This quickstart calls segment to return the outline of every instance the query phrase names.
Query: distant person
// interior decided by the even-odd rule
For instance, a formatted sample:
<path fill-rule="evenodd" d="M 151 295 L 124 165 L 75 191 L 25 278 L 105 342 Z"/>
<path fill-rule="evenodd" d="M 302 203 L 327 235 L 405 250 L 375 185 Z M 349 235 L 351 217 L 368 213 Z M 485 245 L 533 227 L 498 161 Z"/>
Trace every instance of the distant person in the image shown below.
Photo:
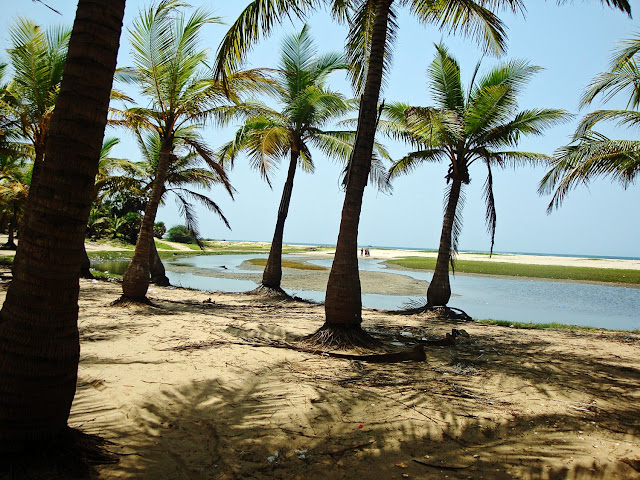
<path fill-rule="evenodd" d="M 360 253 L 361 256 L 363 256 L 363 248 L 361 248 Z"/>

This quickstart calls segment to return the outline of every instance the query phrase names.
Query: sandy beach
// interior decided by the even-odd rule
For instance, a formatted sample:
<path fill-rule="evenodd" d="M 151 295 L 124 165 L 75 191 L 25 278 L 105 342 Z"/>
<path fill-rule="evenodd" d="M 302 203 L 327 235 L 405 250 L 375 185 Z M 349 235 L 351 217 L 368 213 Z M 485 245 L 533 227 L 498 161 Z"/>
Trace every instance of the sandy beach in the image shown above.
<path fill-rule="evenodd" d="M 323 307 L 303 303 L 275 301 L 252 295 L 235 295 L 153 287 L 149 295 L 156 306 L 109 307 L 109 302 L 119 296 L 119 284 L 82 281 L 80 319 L 82 350 L 79 385 L 70 423 L 113 441 L 121 462 L 101 469 L 101 479 L 223 479 L 268 478 L 297 479 L 409 478 L 490 479 L 627 479 L 640 478 L 640 393 L 637 387 L 640 377 L 640 334 L 591 332 L 531 331 L 438 321 L 421 315 L 403 316 L 364 311 L 364 326 L 393 349 L 410 348 L 415 338 L 440 339 L 454 327 L 466 329 L 470 336 L 456 346 L 428 348 L 426 362 L 375 364 L 333 358 L 269 346 L 268 341 L 292 341 L 317 329 L 323 322 Z"/>
<path fill-rule="evenodd" d="M 98 468 L 102 479 L 372 479 L 640 479 L 640 335 L 629 332 L 526 330 L 440 320 L 424 314 L 400 315 L 365 309 L 363 328 L 383 342 L 384 351 L 407 350 L 419 340 L 440 340 L 455 327 L 469 333 L 454 346 L 426 347 L 427 361 L 381 364 L 335 358 L 280 347 L 315 331 L 324 321 L 323 306 L 256 295 L 198 291 L 152 286 L 148 294 L 154 306 L 110 306 L 122 290 L 117 282 L 81 280 L 80 314 L 81 354 L 78 387 L 69 424 L 110 440 L 119 463 Z M 403 276 L 363 271 L 363 289 L 382 283 L 386 292 L 416 287 L 422 294 L 424 285 Z M 285 269 L 284 279 L 309 289 L 327 273 Z M 418 252 L 371 250 L 375 258 L 414 255 Z M 547 257 L 538 261 L 583 262 L 588 260 Z M 631 261 L 616 260 L 597 264 L 629 265 Z M 326 256 L 332 253 L 319 251 L 305 256 Z M 1 283 L 2 301 L 8 282 Z"/>
<path fill-rule="evenodd" d="M 640 390 L 640 335 L 621 332 L 531 331 L 438 320 L 422 315 L 396 315 L 365 309 L 363 326 L 392 350 L 410 349 L 417 339 L 440 339 L 453 328 L 463 328 L 471 335 L 454 346 L 427 347 L 427 361 L 381 364 L 339 359 L 274 346 L 273 342 L 292 342 L 322 326 L 323 306 L 265 298 L 261 296 L 152 287 L 149 294 L 154 306 L 109 306 L 121 294 L 118 283 L 82 280 L 79 324 L 82 348 L 78 388 L 71 416 L 70 425 L 111 440 L 120 462 L 100 468 L 100 479 L 386 479 L 397 478 L 436 479 L 640 479 Z"/>

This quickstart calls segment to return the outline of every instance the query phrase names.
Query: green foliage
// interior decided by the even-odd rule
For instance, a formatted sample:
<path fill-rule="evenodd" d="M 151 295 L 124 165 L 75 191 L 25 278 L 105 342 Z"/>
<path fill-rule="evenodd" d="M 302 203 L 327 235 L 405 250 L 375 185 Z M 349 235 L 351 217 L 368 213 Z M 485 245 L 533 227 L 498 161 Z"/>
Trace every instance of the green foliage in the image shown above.
<path fill-rule="evenodd" d="M 545 329 L 579 331 L 592 331 L 605 330 L 593 327 L 576 325 L 567 325 L 554 322 L 548 323 L 536 323 L 514 322 L 499 320 L 486 319 L 484 320 L 475 320 L 476 323 L 522 329 L 528 329 L 541 330 Z"/>
<path fill-rule="evenodd" d="M 505 262 L 458 260 L 456 269 L 457 273 L 480 274 L 537 278 L 564 280 L 572 280 L 592 282 L 640 284 L 640 270 L 560 266 L 537 265 L 509 263 Z M 385 263 L 391 265 L 396 265 L 407 268 L 431 270 L 435 268 L 436 259 L 427 257 L 405 257 L 398 259 L 389 260 Z"/>
<path fill-rule="evenodd" d="M 483 190 L 486 223 L 493 251 L 496 223 L 496 214 L 493 187 L 493 170 L 543 162 L 552 159 L 544 154 L 514 150 L 522 136 L 541 135 L 545 129 L 562 121 L 568 113 L 557 109 L 540 109 L 518 110 L 518 95 L 539 68 L 524 61 L 514 60 L 498 65 L 479 76 L 480 63 L 477 65 L 469 87 L 465 89 L 462 81 L 460 65 L 443 45 L 436 45 L 436 54 L 427 72 L 428 84 L 433 100 L 432 107 L 415 107 L 400 103 L 392 103 L 385 107 L 384 120 L 380 122 L 380 128 L 389 136 L 403 140 L 417 148 L 393 164 L 389 172 L 390 178 L 413 172 L 421 163 L 444 162 L 448 165 L 447 184 L 460 183 L 460 192 L 471 180 L 469 171 L 472 164 L 483 164 L 488 171 Z M 455 206 L 449 256 L 453 258 L 457 251 L 457 240 L 461 231 L 463 194 Z M 450 197 L 448 188 L 446 204 Z"/>
<path fill-rule="evenodd" d="M 193 235 L 191 231 L 184 225 L 178 225 L 169 229 L 166 234 L 166 239 L 173 242 L 191 244 L 196 243 L 196 239 Z"/>
<path fill-rule="evenodd" d="M 561 205 L 568 192 L 597 178 L 607 177 L 626 188 L 634 182 L 640 172 L 640 140 L 615 140 L 593 130 L 596 125 L 603 121 L 616 122 L 619 127 L 632 128 L 640 126 L 640 69 L 638 65 L 640 58 L 640 34 L 633 37 L 623 42 L 614 55 L 609 70 L 596 76 L 586 90 L 581 99 L 582 106 L 588 105 L 599 96 L 606 102 L 622 92 L 626 93 L 627 109 L 621 110 L 597 110 L 584 116 L 573 137 L 571 144 L 558 148 L 548 171 L 540 182 L 539 194 L 553 194 L 546 211 L 550 212 Z"/>
<path fill-rule="evenodd" d="M 154 229 L 153 233 L 155 237 L 159 239 L 163 237 L 166 232 L 166 227 L 164 223 L 165 222 L 156 222 L 154 225 Z"/>

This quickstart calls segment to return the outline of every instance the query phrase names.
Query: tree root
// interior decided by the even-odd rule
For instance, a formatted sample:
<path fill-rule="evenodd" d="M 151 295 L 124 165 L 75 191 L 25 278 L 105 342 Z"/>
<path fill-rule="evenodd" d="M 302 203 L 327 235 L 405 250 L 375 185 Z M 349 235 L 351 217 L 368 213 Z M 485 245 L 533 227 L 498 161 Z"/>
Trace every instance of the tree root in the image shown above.
<path fill-rule="evenodd" d="M 277 299 L 293 300 L 294 298 L 287 293 L 281 288 L 275 288 L 266 286 L 262 284 L 256 288 L 246 293 L 252 294 L 264 296 Z"/>
<path fill-rule="evenodd" d="M 146 297 L 136 298 L 132 298 L 122 295 L 111 303 L 110 306 L 116 306 L 125 307 L 131 305 L 145 305 L 154 307 L 158 307 L 153 303 Z"/>
<path fill-rule="evenodd" d="M 340 324 L 325 324 L 314 333 L 306 337 L 302 341 L 303 344 L 315 347 L 340 349 L 361 348 L 368 348 L 381 344 L 378 340 L 372 337 L 362 329 L 360 325 Z"/>
<path fill-rule="evenodd" d="M 402 315 L 411 315 L 430 312 L 436 313 L 440 318 L 465 321 L 471 321 L 474 319 L 461 309 L 447 306 L 434 306 L 427 304 L 426 304 L 415 307 L 410 307 L 400 310 L 390 312 L 392 313 Z"/>

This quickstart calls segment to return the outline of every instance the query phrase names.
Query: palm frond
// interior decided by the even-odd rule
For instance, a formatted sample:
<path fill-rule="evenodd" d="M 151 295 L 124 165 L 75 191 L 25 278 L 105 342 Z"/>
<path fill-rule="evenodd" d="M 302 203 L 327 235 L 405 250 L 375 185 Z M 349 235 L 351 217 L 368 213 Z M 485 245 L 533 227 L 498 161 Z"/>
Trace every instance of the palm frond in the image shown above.
<path fill-rule="evenodd" d="M 481 142 L 489 146 L 509 145 L 515 147 L 518 143 L 522 136 L 531 135 L 542 135 L 545 129 L 556 125 L 572 118 L 573 116 L 564 110 L 554 109 L 532 109 L 519 111 L 512 120 L 502 123 L 482 132 Z"/>
<path fill-rule="evenodd" d="M 412 173 L 417 167 L 426 162 L 439 162 L 446 158 L 443 150 L 439 148 L 434 149 L 420 150 L 410 152 L 401 159 L 393 163 L 389 170 L 389 178 L 392 179 L 400 175 L 404 175 Z"/>
<path fill-rule="evenodd" d="M 226 78 L 234 71 L 238 69 L 247 53 L 262 36 L 268 36 L 275 25 L 280 24 L 283 20 L 291 18 L 292 15 L 302 19 L 314 5 L 316 0 L 253 0 L 241 13 L 226 33 L 218 49 L 213 69 L 214 78 L 226 82 Z"/>
<path fill-rule="evenodd" d="M 486 208 L 485 217 L 486 227 L 490 237 L 490 256 L 492 255 L 495 242 L 495 236 L 497 219 L 493 189 L 493 178 L 490 161 L 486 161 L 487 171 L 487 177 L 483 186 L 483 197 L 485 201 Z"/>
<path fill-rule="evenodd" d="M 449 262 L 451 266 L 452 274 L 455 274 L 455 259 L 458 253 L 459 240 L 462 230 L 463 220 L 462 213 L 466 200 L 466 196 L 464 190 L 464 183 L 461 182 L 459 196 L 457 202 L 452 225 L 451 236 L 451 249 L 449 253 Z M 445 211 L 451 195 L 453 186 L 453 181 L 446 187 L 443 205 Z"/>
<path fill-rule="evenodd" d="M 498 54 L 503 53 L 506 45 L 506 32 L 504 24 L 489 8 L 508 7 L 513 13 L 524 13 L 526 9 L 523 0 L 492 1 L 480 2 L 473 0 L 445 0 L 433 2 L 426 2 L 419 0 L 410 0 L 412 12 L 416 15 L 419 20 L 427 24 L 434 23 L 438 24 L 440 29 L 455 33 L 459 32 L 475 39 L 482 45 L 485 50 Z"/>
<path fill-rule="evenodd" d="M 604 121 L 611 121 L 616 122 L 616 125 L 623 127 L 640 127 L 640 112 L 631 110 L 597 110 L 586 115 L 579 124 L 574 135 L 574 141 L 582 137 L 598 123 Z"/>
<path fill-rule="evenodd" d="M 568 192 L 580 185 L 585 185 L 598 177 L 608 177 L 621 184 L 625 188 L 634 182 L 640 172 L 640 141 L 620 140 L 610 140 L 605 136 L 596 132 L 589 131 L 570 145 L 558 149 L 548 171 L 539 184 L 538 193 L 543 194 L 554 193 L 546 211 L 550 212 L 561 205 Z"/>
<path fill-rule="evenodd" d="M 462 113 L 465 96 L 461 81 L 460 67 L 456 59 L 450 55 L 448 51 L 444 45 L 440 44 L 436 46 L 436 56 L 428 68 L 427 73 L 429 81 L 429 86 L 432 97 L 436 103 L 436 108 L 454 111 Z"/>

